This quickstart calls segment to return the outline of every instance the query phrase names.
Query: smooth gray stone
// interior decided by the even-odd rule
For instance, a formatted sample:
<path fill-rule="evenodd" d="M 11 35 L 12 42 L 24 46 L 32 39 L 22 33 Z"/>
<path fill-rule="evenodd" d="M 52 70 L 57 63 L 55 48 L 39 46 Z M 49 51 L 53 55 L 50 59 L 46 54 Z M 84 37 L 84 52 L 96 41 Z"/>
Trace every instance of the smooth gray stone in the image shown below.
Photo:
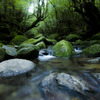
<path fill-rule="evenodd" d="M 22 59 L 9 59 L 11 60 L 7 60 L 0 63 L 0 77 L 7 77 L 14 76 L 25 73 L 31 70 L 35 67 L 35 64 L 32 62 L 28 60 Z"/>

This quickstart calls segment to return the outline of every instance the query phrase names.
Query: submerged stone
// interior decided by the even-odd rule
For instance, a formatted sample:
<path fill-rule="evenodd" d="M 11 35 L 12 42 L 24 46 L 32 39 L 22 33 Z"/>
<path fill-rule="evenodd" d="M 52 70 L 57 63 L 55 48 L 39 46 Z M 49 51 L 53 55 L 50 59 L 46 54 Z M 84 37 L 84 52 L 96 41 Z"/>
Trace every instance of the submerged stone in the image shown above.
<path fill-rule="evenodd" d="M 9 59 L 11 60 L 7 60 L 0 63 L 0 77 L 7 77 L 14 76 L 25 73 L 32 70 L 34 67 L 35 69 L 35 64 L 32 62 L 28 60 L 20 59 Z"/>

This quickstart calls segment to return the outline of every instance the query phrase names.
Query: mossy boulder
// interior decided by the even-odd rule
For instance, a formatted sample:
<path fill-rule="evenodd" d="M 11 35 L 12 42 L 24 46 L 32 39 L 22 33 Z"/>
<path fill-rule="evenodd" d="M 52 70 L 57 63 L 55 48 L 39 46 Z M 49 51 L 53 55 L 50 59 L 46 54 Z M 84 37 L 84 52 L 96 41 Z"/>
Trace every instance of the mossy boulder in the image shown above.
<path fill-rule="evenodd" d="M 100 32 L 98 33 L 94 35 L 93 35 L 91 39 L 94 40 L 100 40 Z"/>
<path fill-rule="evenodd" d="M 89 41 L 81 41 L 80 44 L 81 45 L 89 46 Z"/>
<path fill-rule="evenodd" d="M 23 44 L 19 45 L 18 50 L 22 48 L 32 47 L 33 45 L 34 44 L 22 43 Z"/>
<path fill-rule="evenodd" d="M 89 40 L 89 44 L 90 46 L 96 44 L 100 44 L 100 40 L 91 40 L 90 42 Z"/>
<path fill-rule="evenodd" d="M 17 36 L 13 38 L 10 42 L 10 44 L 19 45 L 23 42 L 27 40 L 28 39 L 24 36 L 22 35 L 17 35 Z"/>
<path fill-rule="evenodd" d="M 35 39 L 31 38 L 26 41 L 25 40 L 22 44 L 24 43 L 29 44 L 36 44 L 37 43 L 45 40 L 45 39 L 44 35 L 43 37 L 41 37 L 37 39 Z"/>
<path fill-rule="evenodd" d="M 72 42 L 74 42 L 79 39 L 83 39 L 81 37 L 76 34 L 68 34 L 70 35 L 66 36 L 66 40 Z"/>
<path fill-rule="evenodd" d="M 39 34 L 36 28 L 32 28 L 32 29 L 26 32 L 25 35 L 27 38 L 34 38 L 35 36 Z"/>
<path fill-rule="evenodd" d="M 45 48 L 46 48 L 46 46 L 44 42 L 40 42 L 35 45 L 36 46 L 38 50 Z"/>
<path fill-rule="evenodd" d="M 33 46 L 24 47 L 18 50 L 17 55 L 17 57 L 22 58 L 28 59 L 32 59 L 38 57 L 38 54 L 39 52 L 36 46 L 33 45 Z"/>
<path fill-rule="evenodd" d="M 46 38 L 45 40 L 45 44 L 48 45 L 53 45 L 57 43 L 58 42 L 54 39 L 52 39 Z"/>
<path fill-rule="evenodd" d="M 57 39 L 59 36 L 57 33 L 56 34 L 52 34 L 47 38 L 52 39 Z"/>
<path fill-rule="evenodd" d="M 43 34 L 39 34 L 35 36 L 34 35 L 34 39 L 39 39 L 37 38 L 43 37 Z"/>
<path fill-rule="evenodd" d="M 93 45 L 85 49 L 83 49 L 82 54 L 83 56 L 90 57 L 95 57 L 100 56 L 100 44 L 97 44 Z"/>
<path fill-rule="evenodd" d="M 55 44 L 53 48 L 54 50 L 54 56 L 61 57 L 66 57 L 70 58 L 75 52 L 73 47 L 70 42 L 63 40 L 61 40 L 61 41 Z"/>
<path fill-rule="evenodd" d="M 5 55 L 5 51 L 0 47 L 0 61 L 4 60 Z"/>
<path fill-rule="evenodd" d="M 82 41 L 82 40 L 79 39 L 75 41 L 75 45 L 80 45 Z"/>

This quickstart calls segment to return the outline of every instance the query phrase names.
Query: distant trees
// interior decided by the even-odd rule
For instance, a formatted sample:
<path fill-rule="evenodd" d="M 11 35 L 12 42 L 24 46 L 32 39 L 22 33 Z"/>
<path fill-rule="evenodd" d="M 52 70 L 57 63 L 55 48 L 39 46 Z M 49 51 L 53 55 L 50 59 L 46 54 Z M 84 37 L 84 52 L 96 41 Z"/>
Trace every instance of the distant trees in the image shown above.
<path fill-rule="evenodd" d="M 74 10 L 75 11 L 79 13 L 81 15 L 83 15 L 81 16 L 85 19 L 84 20 L 88 25 L 88 29 L 87 34 L 84 34 L 83 37 L 90 37 L 100 31 L 100 12 L 96 6 L 95 4 L 96 0 L 71 0 L 71 2 L 73 2 L 71 6 L 69 7 L 72 7 Z"/>
<path fill-rule="evenodd" d="M 0 36 L 2 40 L 5 33 L 8 39 L 9 35 L 10 37 L 12 36 L 13 38 L 14 34 L 23 34 L 27 31 L 35 27 L 38 22 L 42 21 L 46 18 L 46 14 L 48 10 L 48 3 L 45 4 L 44 0 L 35 0 L 37 1 L 33 0 L 1 0 L 0 5 Z M 32 3 L 33 3 L 33 6 L 35 3 L 36 7 L 32 9 L 35 11 L 33 13 L 29 13 L 28 8 L 29 10 L 29 8 Z M 27 24 L 27 21 L 30 19 L 32 18 L 36 20 L 31 20 L 31 24 Z"/>
<path fill-rule="evenodd" d="M 46 33 L 47 34 L 48 32 L 48 35 L 55 33 L 57 33 L 61 36 L 67 35 L 71 33 L 75 34 L 79 34 L 80 33 L 85 29 L 86 25 L 86 24 L 82 18 L 81 14 L 80 16 L 79 13 L 75 12 L 72 11 L 74 10 L 70 7 L 70 3 L 69 0 L 49 0 L 49 9 L 48 14 L 49 12 L 48 18 L 45 19 L 45 21 L 41 26 L 39 31 L 42 32 Z M 72 2 L 71 3 L 72 5 Z"/>

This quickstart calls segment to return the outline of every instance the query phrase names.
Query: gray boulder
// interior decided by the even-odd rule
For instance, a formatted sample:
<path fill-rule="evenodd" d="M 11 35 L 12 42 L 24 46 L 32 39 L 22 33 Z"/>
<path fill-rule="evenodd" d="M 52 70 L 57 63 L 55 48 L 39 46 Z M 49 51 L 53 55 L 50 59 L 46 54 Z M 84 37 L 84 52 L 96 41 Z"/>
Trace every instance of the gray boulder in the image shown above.
<path fill-rule="evenodd" d="M 7 77 L 14 76 L 25 73 L 32 70 L 34 67 L 35 69 L 35 64 L 32 62 L 28 60 L 20 59 L 9 59 L 11 60 L 7 60 L 0 63 L 0 77 Z"/>
<path fill-rule="evenodd" d="M 15 57 L 17 54 L 17 49 L 15 47 L 8 45 L 9 46 L 3 45 L 2 47 L 6 52 L 6 57 Z"/>

